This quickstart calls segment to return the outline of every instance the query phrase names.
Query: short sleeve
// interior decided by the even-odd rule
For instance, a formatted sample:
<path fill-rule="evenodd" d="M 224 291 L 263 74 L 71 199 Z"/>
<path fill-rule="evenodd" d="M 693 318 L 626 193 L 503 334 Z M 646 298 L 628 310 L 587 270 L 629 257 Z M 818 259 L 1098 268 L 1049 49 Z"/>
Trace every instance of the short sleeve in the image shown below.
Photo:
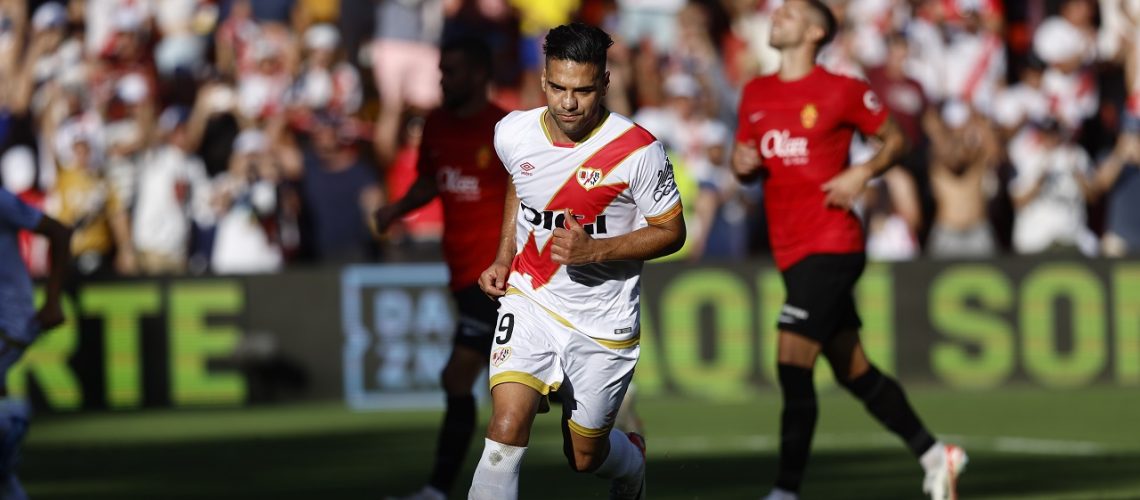
<path fill-rule="evenodd" d="M 40 211 L 28 205 L 22 201 L 13 194 L 5 189 L 0 189 L 0 223 L 10 227 L 20 229 L 33 230 L 39 223 L 43 215 Z"/>
<path fill-rule="evenodd" d="M 849 89 L 851 95 L 847 98 L 849 103 L 844 120 L 857 128 L 863 135 L 870 136 L 876 134 L 888 117 L 888 113 L 878 95 L 864 82 L 856 80 L 850 80 Z"/>
<path fill-rule="evenodd" d="M 632 166 L 632 177 L 630 181 L 630 187 L 634 202 L 648 223 L 652 225 L 662 224 L 680 215 L 682 207 L 679 193 L 674 175 L 673 167 L 666 154 L 663 146 L 658 140 L 640 151 L 630 160 L 635 162 Z"/>
<path fill-rule="evenodd" d="M 510 173 L 512 166 L 510 155 L 511 151 L 509 137 L 511 128 L 510 123 L 516 116 L 518 112 L 516 111 L 509 114 L 496 123 L 495 128 L 493 141 L 495 150 L 504 168 Z"/>

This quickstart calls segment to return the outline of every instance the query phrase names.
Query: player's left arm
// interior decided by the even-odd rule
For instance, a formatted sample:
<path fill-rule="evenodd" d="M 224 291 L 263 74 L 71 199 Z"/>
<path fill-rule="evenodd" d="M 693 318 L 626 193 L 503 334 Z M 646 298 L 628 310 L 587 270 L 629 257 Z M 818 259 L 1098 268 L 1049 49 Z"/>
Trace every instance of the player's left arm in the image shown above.
<path fill-rule="evenodd" d="M 639 211 L 646 215 L 647 226 L 617 237 L 596 239 L 587 234 L 582 226 L 568 209 L 565 213 L 566 228 L 555 228 L 551 245 L 551 258 L 557 264 L 574 265 L 617 260 L 649 260 L 675 253 L 685 244 L 686 230 L 679 193 L 673 175 L 672 166 L 665 155 L 663 146 L 656 142 L 639 153 L 629 185 Z"/>
<path fill-rule="evenodd" d="M 567 228 L 555 228 L 552 244 L 551 257 L 553 262 L 565 265 L 576 265 L 615 260 L 650 260 L 675 253 L 684 245 L 686 230 L 683 216 L 680 212 L 678 203 L 678 210 L 675 216 L 665 221 L 650 224 L 627 234 L 611 238 L 596 239 L 587 234 L 568 209 L 565 214 Z"/>
<path fill-rule="evenodd" d="M 847 120 L 854 125 L 864 134 L 878 139 L 882 145 L 876 154 L 865 163 L 851 166 L 822 186 L 822 190 L 826 192 L 825 204 L 849 210 L 865 188 L 868 181 L 882 174 L 898 162 L 906 152 L 907 148 L 905 135 L 880 103 L 873 92 L 864 84 L 859 87 L 864 90 L 858 100 L 848 112 Z"/>
<path fill-rule="evenodd" d="M 45 295 L 44 302 L 37 314 L 37 320 L 42 331 L 46 331 L 63 323 L 65 319 L 61 306 L 62 289 L 71 263 L 71 252 L 70 245 L 72 232 L 70 228 L 44 214 L 32 231 L 45 236 L 49 239 L 49 251 L 50 259 L 49 272 L 45 288 Z"/>

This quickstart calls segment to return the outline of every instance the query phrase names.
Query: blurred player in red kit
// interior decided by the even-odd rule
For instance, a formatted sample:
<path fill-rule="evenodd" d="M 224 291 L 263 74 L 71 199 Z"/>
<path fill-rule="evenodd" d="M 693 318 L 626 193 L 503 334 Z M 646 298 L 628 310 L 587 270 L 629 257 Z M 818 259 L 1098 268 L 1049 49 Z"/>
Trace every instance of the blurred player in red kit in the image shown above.
<path fill-rule="evenodd" d="M 442 47 L 440 64 L 443 105 L 427 117 L 418 162 L 418 177 L 403 198 L 378 210 L 375 216 L 377 231 L 383 233 L 394 221 L 438 196 L 442 202 L 444 218 L 443 250 L 450 273 L 450 285 L 459 313 L 453 351 L 443 371 L 442 381 L 447 397 L 445 417 L 438 439 L 435 464 L 428 485 L 409 499 L 433 500 L 446 498 L 462 465 L 475 429 L 476 403 L 472 393 L 473 384 L 488 362 L 498 305 L 481 291 L 477 283 L 480 274 L 495 259 L 503 214 L 508 177 L 493 148 L 494 125 L 507 113 L 488 101 L 488 89 L 492 74 L 492 53 L 483 41 L 471 38 L 453 40 Z"/>
<path fill-rule="evenodd" d="M 838 382 L 860 400 L 872 415 L 907 444 L 925 470 L 924 491 L 935 499 L 956 498 L 955 483 L 967 460 L 963 449 L 939 442 L 925 429 L 896 380 L 881 373 L 866 357 L 859 338 L 861 324 L 852 293 L 865 265 L 863 226 L 851 209 L 868 182 L 898 162 L 906 148 L 904 135 L 865 82 L 830 73 L 815 63 L 818 51 L 834 37 L 838 26 L 831 10 L 820 0 L 789 0 L 774 13 L 770 44 L 782 53 L 781 69 L 775 74 L 757 78 L 745 85 L 740 106 L 736 148 L 732 160 L 734 172 L 743 181 L 763 179 L 764 203 L 775 262 L 782 273 L 787 294 L 778 322 L 778 375 L 783 397 L 779 473 L 769 500 L 796 500 L 808 458 L 818 412 L 812 370 L 820 354 L 827 358 Z M 866 163 L 847 167 L 848 153 L 854 132 L 879 139 L 883 147 Z"/>

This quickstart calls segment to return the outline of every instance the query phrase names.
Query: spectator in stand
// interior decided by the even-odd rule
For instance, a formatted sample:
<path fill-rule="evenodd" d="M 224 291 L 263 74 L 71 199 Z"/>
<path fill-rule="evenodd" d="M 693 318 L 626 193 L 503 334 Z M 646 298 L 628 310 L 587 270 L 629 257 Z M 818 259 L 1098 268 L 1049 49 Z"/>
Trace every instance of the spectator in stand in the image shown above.
<path fill-rule="evenodd" d="M 722 49 L 725 59 L 727 76 L 737 89 L 756 75 L 775 73 L 779 66 L 779 53 L 769 45 L 769 35 L 772 23 L 771 14 L 778 7 L 780 2 L 773 0 L 735 0 L 726 3 L 729 17 L 730 30 L 723 43 Z"/>
<path fill-rule="evenodd" d="M 154 48 L 154 57 L 157 71 L 162 78 L 168 79 L 180 73 L 187 77 L 202 70 L 206 61 L 206 39 L 199 35 L 207 28 L 211 28 L 216 19 L 216 10 L 204 0 L 165 0 L 154 13 L 155 21 L 161 36 Z"/>
<path fill-rule="evenodd" d="M 1034 33 L 1033 50 L 1048 66 L 1043 75 L 1042 88 L 1051 106 L 1050 113 L 1068 130 L 1079 131 L 1084 121 L 1096 113 L 1099 99 L 1095 78 L 1089 65 L 1095 58 L 1095 34 L 1089 31 L 1091 24 L 1091 7 L 1086 0 L 1066 0 L 1061 7 L 1061 14 L 1045 20 Z"/>
<path fill-rule="evenodd" d="M 972 110 L 969 105 L 959 101 L 953 101 L 944 105 L 940 116 L 936 113 L 929 113 L 924 120 L 931 140 L 930 182 L 936 205 L 935 217 L 926 245 L 929 254 L 938 258 L 980 258 L 993 256 L 997 249 L 994 232 L 987 216 L 988 195 L 986 185 L 993 185 L 995 170 L 1000 160 L 1000 146 L 995 132 L 986 118 Z"/>
<path fill-rule="evenodd" d="M 443 2 L 439 0 L 422 0 L 414 2 L 388 1 L 379 2 L 376 7 L 376 25 L 372 47 L 372 66 L 380 97 L 380 113 L 377 117 L 374 142 L 381 165 L 386 166 L 395 158 L 401 118 L 408 107 L 424 115 L 439 104 L 441 97 L 439 82 L 441 77 L 438 66 L 440 58 L 439 49 L 443 25 Z"/>
<path fill-rule="evenodd" d="M 889 36 L 887 40 L 887 52 L 882 66 L 872 68 L 867 71 L 868 80 L 875 93 L 881 97 L 894 120 L 898 123 L 912 148 L 924 153 L 925 138 L 922 128 L 922 118 L 926 110 L 928 103 L 921 84 L 907 74 L 907 64 L 910 59 L 910 49 L 908 40 L 902 34 L 896 33 Z"/>
<path fill-rule="evenodd" d="M 166 109 L 158 119 L 149 149 L 141 154 L 139 159 L 137 191 L 132 221 L 132 239 L 138 258 L 139 271 L 149 275 L 186 273 L 192 226 L 197 218 L 199 224 L 212 225 L 213 221 L 209 212 L 210 184 L 203 162 L 194 154 L 200 141 L 205 118 L 202 111 L 195 112 L 180 106 L 174 106 Z"/>
<path fill-rule="evenodd" d="M 988 109 L 997 90 L 1001 88 L 1006 76 L 1006 50 L 999 32 L 987 26 L 982 5 L 971 2 L 956 2 L 957 8 L 948 26 L 950 35 L 941 59 L 937 61 L 939 85 L 937 92 L 932 94 L 939 100 L 957 99 L 970 104 L 977 109 Z"/>
<path fill-rule="evenodd" d="M 677 36 L 676 16 L 686 4 L 686 0 L 617 0 L 619 27 L 619 34 L 629 45 L 642 45 L 647 43 L 646 47 L 655 54 L 666 54 L 671 51 Z"/>
<path fill-rule="evenodd" d="M 249 53 L 260 33 L 260 28 L 254 18 L 249 0 L 237 0 L 232 3 L 228 16 L 215 32 L 215 58 L 217 71 L 223 76 L 231 78 L 235 77 L 249 59 Z"/>
<path fill-rule="evenodd" d="M 300 182 L 304 209 L 307 213 L 307 234 L 315 258 L 322 262 L 355 262 L 373 258 L 375 251 L 369 226 L 372 213 L 383 203 L 383 195 L 379 185 L 375 167 L 364 159 L 343 126 L 344 120 L 334 115 L 317 114 L 313 132 L 301 140 L 300 161 L 285 163 L 287 176 Z"/>
<path fill-rule="evenodd" d="M 356 69 L 339 55 L 340 35 L 336 28 L 329 24 L 318 24 L 308 28 L 305 33 L 303 39 L 307 56 L 302 64 L 302 68 L 290 91 L 289 101 L 294 106 L 295 121 L 307 122 L 312 112 L 321 111 L 348 118 L 360 109 L 363 95 L 359 74 Z"/>
<path fill-rule="evenodd" d="M 1096 174 L 1098 192 L 1108 194 L 1106 231 L 1102 239 L 1102 249 L 1105 256 L 1116 257 L 1140 254 L 1140 129 L 1120 136 L 1115 149 L 1100 165 Z"/>
<path fill-rule="evenodd" d="M 93 134 L 76 119 L 64 124 L 58 132 L 57 147 L 70 147 L 65 162 L 59 165 L 58 178 L 46 204 L 47 213 L 75 229 L 71 245 L 78 271 L 83 275 L 105 275 L 113 272 L 112 266 L 121 273 L 131 273 L 134 267 L 133 253 L 130 249 L 129 228 L 125 210 L 109 183 L 103 178 L 96 155 L 102 149 Z"/>
<path fill-rule="evenodd" d="M 519 18 L 519 52 L 522 77 L 520 84 L 520 108 L 530 109 L 541 105 L 543 97 L 540 81 L 541 72 L 544 66 L 542 47 L 546 34 L 552 28 L 569 23 L 579 7 L 579 0 L 546 0 L 538 2 L 531 0 L 511 0 L 510 5 L 517 11 Z"/>
<path fill-rule="evenodd" d="M 278 207 L 277 196 L 281 170 L 276 157 L 270 152 L 268 139 L 263 132 L 256 130 L 245 130 L 235 140 L 229 171 L 220 174 L 214 179 L 211 204 L 218 219 L 210 269 L 219 274 L 240 274 L 274 272 L 282 268 L 283 258 L 276 232 Z"/>
<path fill-rule="evenodd" d="M 28 18 L 26 1 L 5 0 L 0 2 L 0 78 L 5 83 L 15 79 L 22 70 L 19 64 L 22 60 L 23 55 L 25 30 Z"/>
<path fill-rule="evenodd" d="M 1044 92 L 1043 79 L 1045 64 L 1040 58 L 1030 55 L 1022 67 L 1018 82 L 1002 91 L 996 96 L 991 114 L 995 124 L 999 126 L 1003 139 L 1009 140 L 1030 123 L 1039 123 L 1047 118 L 1050 106 L 1049 99 Z"/>
<path fill-rule="evenodd" d="M 294 80 L 295 56 L 292 35 L 278 26 L 271 25 L 261 27 L 260 34 L 246 52 L 249 60 L 238 65 L 237 89 L 238 115 L 245 128 L 253 127 L 266 122 L 283 118 L 286 102 L 285 97 Z"/>
<path fill-rule="evenodd" d="M 1092 163 L 1088 154 L 1071 140 L 1069 133 L 1058 121 L 1049 120 L 1034 126 L 1024 144 L 1010 151 L 1010 158 L 1015 170 L 1009 188 L 1016 211 L 1013 232 L 1013 243 L 1015 251 L 1021 254 L 1035 254 L 1053 251 L 1066 252 L 1076 251 L 1089 256 L 1097 254 L 1097 240 L 1087 226 L 1086 202 L 1095 196 L 1091 179 Z"/>

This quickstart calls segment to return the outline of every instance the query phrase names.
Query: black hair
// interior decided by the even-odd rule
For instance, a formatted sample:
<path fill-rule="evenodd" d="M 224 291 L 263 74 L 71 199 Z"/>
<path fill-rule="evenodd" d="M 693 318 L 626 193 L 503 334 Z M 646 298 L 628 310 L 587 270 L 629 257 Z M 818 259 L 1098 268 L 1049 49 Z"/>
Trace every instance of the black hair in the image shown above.
<path fill-rule="evenodd" d="M 801 0 L 805 3 L 821 17 L 824 23 L 823 27 L 825 32 L 824 36 L 819 42 L 817 49 L 821 49 L 832 41 L 836 36 L 838 29 L 838 23 L 836 18 L 830 7 L 821 0 Z"/>
<path fill-rule="evenodd" d="M 463 57 L 467 61 L 476 69 L 483 69 L 489 79 L 493 73 L 493 60 L 492 51 L 486 41 L 481 38 L 474 36 L 463 36 L 450 39 L 443 44 L 439 53 L 444 54 L 453 51 L 459 52 Z"/>
<path fill-rule="evenodd" d="M 612 38 L 604 31 L 599 28 L 578 22 L 574 22 L 551 29 L 547 35 L 543 47 L 544 53 L 547 60 L 553 59 L 595 64 L 600 73 L 605 71 L 607 60 L 607 50 L 613 43 Z"/>

